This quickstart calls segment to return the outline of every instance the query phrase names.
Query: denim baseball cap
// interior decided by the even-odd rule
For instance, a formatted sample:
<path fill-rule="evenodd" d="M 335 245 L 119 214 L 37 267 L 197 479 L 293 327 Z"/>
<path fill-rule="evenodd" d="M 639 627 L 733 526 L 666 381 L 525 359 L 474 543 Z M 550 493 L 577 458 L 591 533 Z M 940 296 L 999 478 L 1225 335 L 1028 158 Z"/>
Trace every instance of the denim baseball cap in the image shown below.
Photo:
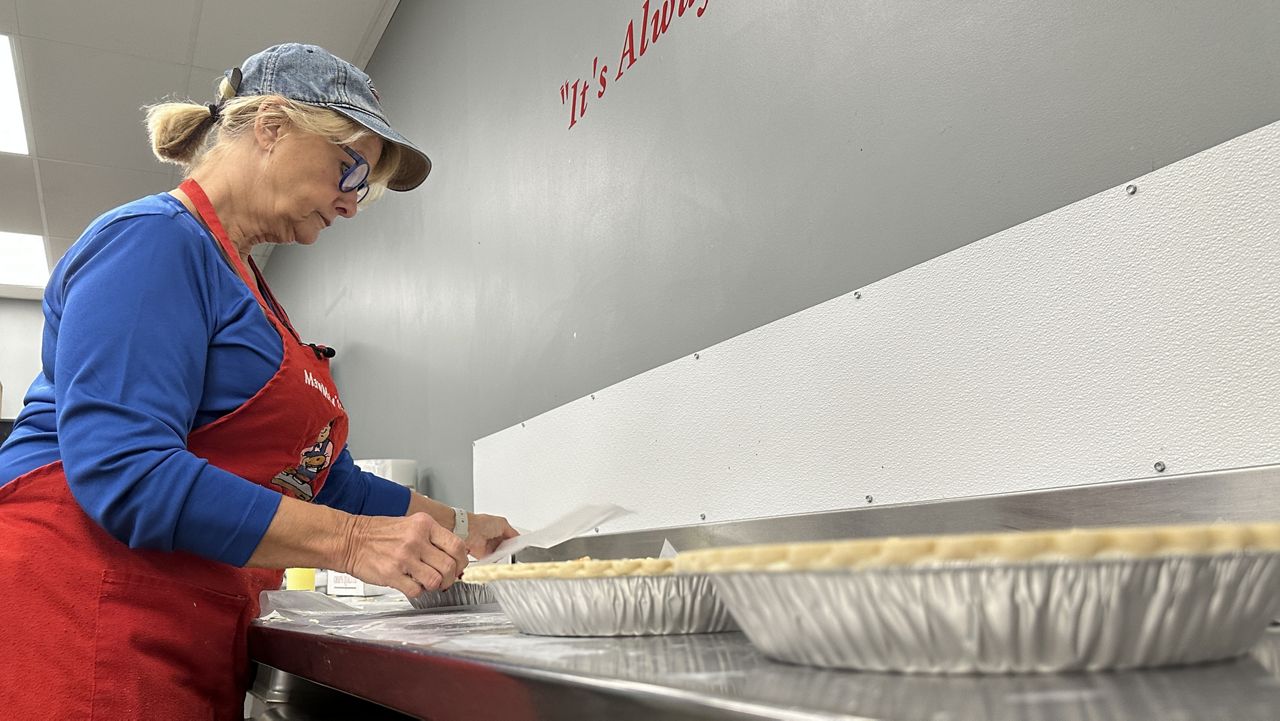
<path fill-rule="evenodd" d="M 341 114 L 402 149 L 402 163 L 386 185 L 392 190 L 403 191 L 414 189 L 423 182 L 431 169 L 430 159 L 407 139 L 391 127 L 381 106 L 378 93 L 368 75 L 352 64 L 315 45 L 290 43 L 273 46 L 250 57 L 239 67 L 226 71 L 225 75 L 236 89 L 236 96 L 279 95 L 301 103 L 330 109 Z"/>

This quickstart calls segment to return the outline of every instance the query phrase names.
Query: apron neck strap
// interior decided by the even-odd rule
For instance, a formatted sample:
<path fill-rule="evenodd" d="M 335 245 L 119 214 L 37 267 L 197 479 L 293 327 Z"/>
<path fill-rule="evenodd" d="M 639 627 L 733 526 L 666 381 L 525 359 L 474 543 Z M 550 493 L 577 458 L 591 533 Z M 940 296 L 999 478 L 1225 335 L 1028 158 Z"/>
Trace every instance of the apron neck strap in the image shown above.
<path fill-rule="evenodd" d="M 238 249 L 231 241 L 207 195 L 194 179 L 188 178 L 181 183 L 179 188 L 191 201 L 195 208 L 197 217 L 206 227 L 217 241 L 229 263 L 253 294 L 271 319 L 276 320 L 294 337 L 298 337 L 279 304 L 275 300 L 256 266 L 250 260 L 248 266 L 242 259 Z"/>
<path fill-rule="evenodd" d="M 255 278 L 249 271 L 241 257 L 239 250 L 231 241 L 207 195 L 194 179 L 188 178 L 181 183 L 179 187 L 187 196 L 195 207 L 197 215 L 217 241 L 231 264 L 244 281 L 257 295 Z"/>

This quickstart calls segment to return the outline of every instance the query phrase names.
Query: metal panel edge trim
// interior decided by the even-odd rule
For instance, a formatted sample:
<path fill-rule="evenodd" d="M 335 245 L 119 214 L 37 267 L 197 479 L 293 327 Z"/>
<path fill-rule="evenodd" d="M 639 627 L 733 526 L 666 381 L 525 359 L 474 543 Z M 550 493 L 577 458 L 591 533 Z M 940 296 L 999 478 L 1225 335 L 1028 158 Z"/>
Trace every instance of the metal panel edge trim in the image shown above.
<path fill-rule="evenodd" d="M 602 559 L 657 556 L 665 539 L 679 550 L 735 545 L 880 536 L 1041 529 L 1094 526 L 1280 519 L 1280 464 L 1260 466 L 960 498 L 928 502 L 852 508 L 844 510 L 673 527 L 579 537 L 549 549 L 529 548 L 517 554 L 516 560 L 526 562 L 570 559 L 585 556 Z"/>

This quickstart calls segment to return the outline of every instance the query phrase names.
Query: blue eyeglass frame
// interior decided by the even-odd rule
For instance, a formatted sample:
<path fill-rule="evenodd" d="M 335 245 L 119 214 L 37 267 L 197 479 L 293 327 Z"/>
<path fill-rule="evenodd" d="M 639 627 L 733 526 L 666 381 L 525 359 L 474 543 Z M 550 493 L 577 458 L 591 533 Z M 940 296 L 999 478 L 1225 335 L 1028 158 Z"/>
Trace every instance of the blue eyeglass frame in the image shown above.
<path fill-rule="evenodd" d="M 370 174 L 370 166 L 364 157 L 352 148 L 344 145 L 342 147 L 355 162 L 343 172 L 338 185 L 341 192 L 349 192 L 353 190 L 357 192 L 357 202 L 363 201 L 369 191 L 368 178 Z"/>

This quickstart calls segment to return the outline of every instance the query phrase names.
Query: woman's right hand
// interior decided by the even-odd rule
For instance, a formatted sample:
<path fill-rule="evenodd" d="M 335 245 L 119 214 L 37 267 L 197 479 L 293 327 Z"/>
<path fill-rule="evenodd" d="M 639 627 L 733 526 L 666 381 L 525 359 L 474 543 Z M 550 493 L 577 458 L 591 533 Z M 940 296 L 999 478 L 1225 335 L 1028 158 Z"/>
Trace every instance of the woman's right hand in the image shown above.
<path fill-rule="evenodd" d="M 424 512 L 402 517 L 376 516 L 353 516 L 345 533 L 344 561 L 341 570 L 366 582 L 393 587 L 412 599 L 423 592 L 447 589 L 460 575 L 468 562 L 463 541 Z"/>

